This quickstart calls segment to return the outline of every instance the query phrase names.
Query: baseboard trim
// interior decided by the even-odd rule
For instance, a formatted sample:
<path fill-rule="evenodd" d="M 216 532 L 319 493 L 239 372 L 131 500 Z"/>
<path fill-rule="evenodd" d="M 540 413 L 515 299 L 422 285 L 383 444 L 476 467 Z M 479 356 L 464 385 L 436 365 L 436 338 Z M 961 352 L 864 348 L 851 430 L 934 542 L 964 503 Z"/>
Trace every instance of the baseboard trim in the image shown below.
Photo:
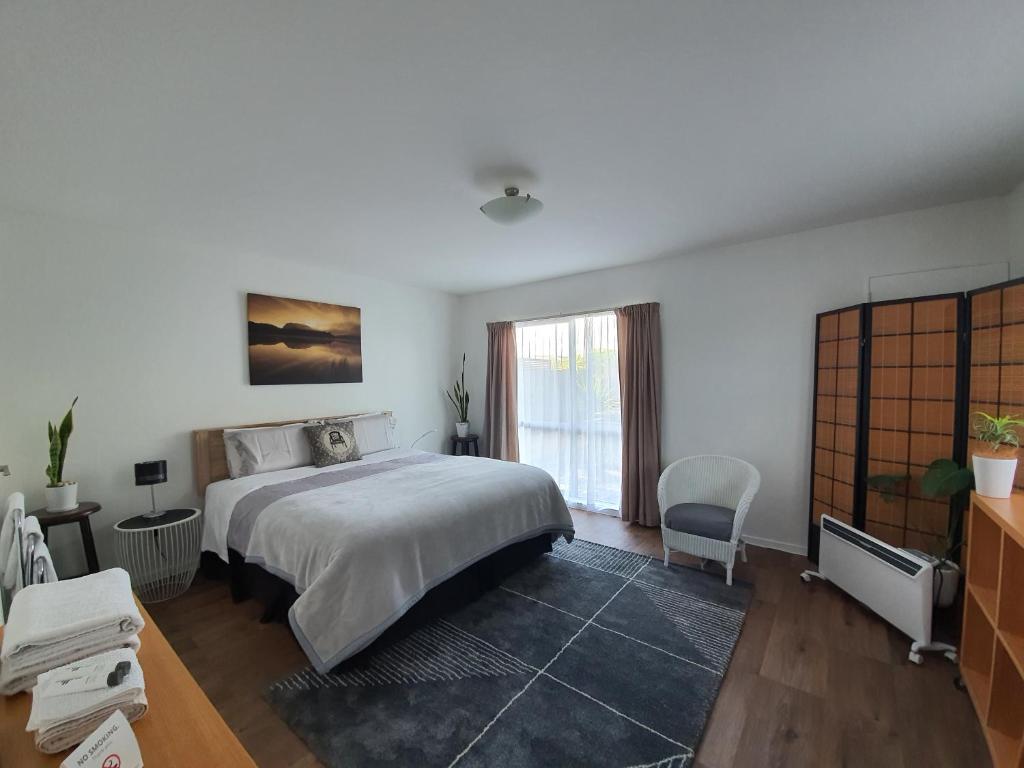
<path fill-rule="evenodd" d="M 786 542 L 743 534 L 742 537 L 745 541 L 754 546 L 768 548 L 802 556 L 806 556 L 807 550 L 806 545 L 798 545 Z"/>

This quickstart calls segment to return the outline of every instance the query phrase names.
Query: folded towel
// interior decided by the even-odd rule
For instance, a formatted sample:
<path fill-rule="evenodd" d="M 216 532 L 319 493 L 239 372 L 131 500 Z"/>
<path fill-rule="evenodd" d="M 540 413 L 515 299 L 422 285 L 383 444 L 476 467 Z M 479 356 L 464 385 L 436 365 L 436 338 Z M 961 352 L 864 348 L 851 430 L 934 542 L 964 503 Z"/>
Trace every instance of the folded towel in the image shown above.
<path fill-rule="evenodd" d="M 0 527 L 0 584 L 10 597 L 23 586 L 23 568 L 19 567 L 22 561 L 20 554 L 24 538 L 19 539 L 16 519 L 24 514 L 24 495 L 17 492 L 9 495 L 6 504 L 7 509 Z"/>
<path fill-rule="evenodd" d="M 116 709 L 120 709 L 130 723 L 147 713 L 148 704 L 144 692 L 145 686 L 144 677 L 135 652 L 129 649 L 118 649 L 93 656 L 40 675 L 38 683 L 33 690 L 32 708 L 26 731 L 35 731 L 35 744 L 40 751 L 51 754 L 65 750 L 81 742 Z M 110 687 L 105 685 L 107 675 L 120 662 L 129 662 L 129 671 L 120 684 Z M 77 687 L 75 692 L 67 692 Z"/>
<path fill-rule="evenodd" d="M 30 581 L 32 583 L 53 583 L 59 580 L 50 554 L 47 546 L 45 542 L 40 541 L 35 548 L 33 563 Z"/>
<path fill-rule="evenodd" d="M 87 645 L 63 646 L 54 646 L 47 655 L 34 657 L 26 662 L 19 664 L 7 663 L 0 670 L 0 695 L 9 696 L 20 692 L 29 690 L 36 685 L 38 676 L 59 666 L 67 664 L 107 651 L 120 648 L 126 648 L 137 652 L 141 646 L 141 642 L 137 634 L 101 639 Z"/>
<path fill-rule="evenodd" d="M 92 734 L 118 708 L 129 722 L 133 722 L 145 715 L 148 710 L 148 702 L 144 693 L 139 691 L 132 700 L 108 706 L 91 715 L 82 718 L 73 722 L 38 731 L 35 735 L 35 745 L 39 751 L 49 754 L 59 753 L 78 745 Z"/>
<path fill-rule="evenodd" d="M 4 507 L 2 521 L 0 525 L 0 573 L 5 572 L 9 554 L 15 539 L 14 528 L 14 520 L 17 510 L 24 514 L 24 495 L 19 492 L 14 492 L 7 497 Z"/>
<path fill-rule="evenodd" d="M 24 571 L 21 559 L 22 555 L 18 537 L 15 531 L 11 544 L 7 549 L 4 560 L 4 567 L 0 575 L 0 584 L 10 598 L 24 586 L 23 577 Z M 12 530 L 16 527 L 12 524 Z"/>
<path fill-rule="evenodd" d="M 24 587 L 12 602 L 0 652 L 0 693 L 8 695 L 31 687 L 40 673 L 103 651 L 125 646 L 138 647 L 137 633 L 145 625 L 131 593 L 130 578 L 123 569 L 116 568 L 79 578 Z"/>
<path fill-rule="evenodd" d="M 21 561 L 23 570 L 22 586 L 32 583 L 30 578 L 31 572 L 30 563 L 34 558 L 37 550 L 45 541 L 38 518 L 34 516 L 29 516 L 24 519 L 22 539 L 23 549 Z"/>

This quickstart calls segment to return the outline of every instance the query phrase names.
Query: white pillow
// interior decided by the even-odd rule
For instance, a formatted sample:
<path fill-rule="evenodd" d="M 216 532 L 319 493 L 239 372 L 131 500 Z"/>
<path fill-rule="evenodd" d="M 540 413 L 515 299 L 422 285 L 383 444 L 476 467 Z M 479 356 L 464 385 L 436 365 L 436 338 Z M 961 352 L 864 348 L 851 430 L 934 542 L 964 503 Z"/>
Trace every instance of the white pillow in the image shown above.
<path fill-rule="evenodd" d="M 283 426 L 224 430 L 224 439 L 229 475 L 233 479 L 261 473 L 309 465 L 313 463 L 309 444 L 303 432 L 303 422 Z"/>
<path fill-rule="evenodd" d="M 356 440 L 362 455 L 398 447 L 395 432 L 395 421 L 393 417 L 383 413 L 361 415 L 351 419 L 354 429 Z"/>
<path fill-rule="evenodd" d="M 328 422 L 341 421 L 352 423 L 356 440 L 361 456 L 398 447 L 396 432 L 396 421 L 394 417 L 384 412 L 374 412 L 345 418 L 327 420 Z"/>

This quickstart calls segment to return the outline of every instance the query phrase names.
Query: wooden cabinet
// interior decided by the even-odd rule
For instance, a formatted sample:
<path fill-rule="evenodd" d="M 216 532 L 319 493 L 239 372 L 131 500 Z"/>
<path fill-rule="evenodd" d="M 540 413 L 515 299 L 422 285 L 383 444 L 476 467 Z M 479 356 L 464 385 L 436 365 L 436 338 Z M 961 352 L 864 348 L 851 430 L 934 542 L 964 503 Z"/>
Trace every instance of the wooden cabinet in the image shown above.
<path fill-rule="evenodd" d="M 966 582 L 961 659 L 962 676 L 980 720 L 996 768 L 1024 768 L 1024 494 L 1015 494 L 1009 499 L 989 499 L 972 493 L 967 534 Z"/>

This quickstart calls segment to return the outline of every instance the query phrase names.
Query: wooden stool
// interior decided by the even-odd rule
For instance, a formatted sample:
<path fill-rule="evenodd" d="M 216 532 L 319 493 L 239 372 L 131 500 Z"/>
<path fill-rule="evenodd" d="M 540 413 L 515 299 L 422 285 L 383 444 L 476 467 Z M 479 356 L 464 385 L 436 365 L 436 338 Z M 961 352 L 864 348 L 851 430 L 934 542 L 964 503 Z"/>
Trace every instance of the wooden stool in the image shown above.
<path fill-rule="evenodd" d="M 33 511 L 31 515 L 37 516 L 45 542 L 50 527 L 78 522 L 89 573 L 96 573 L 100 570 L 97 557 L 89 516 L 101 510 L 101 505 L 95 502 L 83 501 L 74 509 L 58 512 L 49 512 L 44 508 Z"/>
<path fill-rule="evenodd" d="M 464 437 L 460 437 L 456 435 L 451 436 L 452 450 L 452 455 L 460 455 L 460 445 L 461 447 L 462 455 L 471 455 L 479 457 L 479 448 L 478 444 L 479 436 L 475 434 L 470 434 Z M 472 454 L 468 453 L 472 447 Z"/>

